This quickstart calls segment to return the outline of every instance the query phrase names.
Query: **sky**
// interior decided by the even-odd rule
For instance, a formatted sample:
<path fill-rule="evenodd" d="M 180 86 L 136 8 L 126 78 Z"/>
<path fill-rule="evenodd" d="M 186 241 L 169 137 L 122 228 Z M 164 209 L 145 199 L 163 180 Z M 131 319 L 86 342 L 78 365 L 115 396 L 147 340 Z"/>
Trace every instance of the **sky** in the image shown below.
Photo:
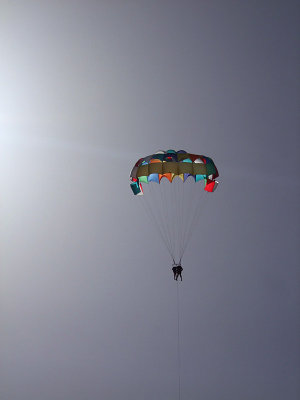
<path fill-rule="evenodd" d="M 298 1 L 164 0 L 0 1 L 0 134 L 1 140 L 0 195 L 0 396 L 2 400 L 150 400 L 178 398 L 177 379 L 177 288 L 172 276 L 170 257 L 152 223 L 137 205 L 129 187 L 129 172 L 136 160 L 160 149 L 180 149 L 212 157 L 220 172 L 219 187 L 212 195 L 183 259 L 183 282 L 179 284 L 180 312 L 181 400 L 296 400 L 300 397 L 299 200 L 299 74 L 299 5 Z"/>

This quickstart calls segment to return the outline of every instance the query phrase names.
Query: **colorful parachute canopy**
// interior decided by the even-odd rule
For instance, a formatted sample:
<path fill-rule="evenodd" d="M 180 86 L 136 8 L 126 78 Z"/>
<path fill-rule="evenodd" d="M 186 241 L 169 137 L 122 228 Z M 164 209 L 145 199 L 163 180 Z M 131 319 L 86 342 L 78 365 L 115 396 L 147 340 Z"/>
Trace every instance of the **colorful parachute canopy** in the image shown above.
<path fill-rule="evenodd" d="M 190 176 L 193 176 L 196 182 L 204 179 L 205 185 L 204 189 L 209 192 L 215 191 L 218 183 L 215 180 L 219 175 L 216 167 L 212 159 L 206 156 L 188 153 L 183 150 L 176 151 L 174 150 L 168 150 L 166 151 L 159 151 L 154 154 L 139 159 L 133 168 L 130 175 L 132 182 L 131 187 L 134 194 L 141 194 L 141 183 L 155 182 L 160 183 L 161 179 L 165 177 L 171 182 L 178 176 L 184 181 Z"/>
<path fill-rule="evenodd" d="M 145 212 L 156 225 L 157 231 L 166 247 L 174 263 L 180 263 L 193 231 L 202 215 L 205 220 L 204 210 L 209 201 L 208 192 L 213 192 L 217 186 L 218 171 L 212 159 L 206 156 L 188 153 L 184 151 L 166 150 L 168 151 L 159 151 L 151 155 L 139 159 L 134 166 L 130 174 L 131 186 L 134 195 L 142 195 L 139 201 Z M 204 182 L 204 191 L 199 188 L 199 181 Z M 142 188 L 143 182 L 148 184 Z M 155 182 L 160 185 L 152 184 Z"/>

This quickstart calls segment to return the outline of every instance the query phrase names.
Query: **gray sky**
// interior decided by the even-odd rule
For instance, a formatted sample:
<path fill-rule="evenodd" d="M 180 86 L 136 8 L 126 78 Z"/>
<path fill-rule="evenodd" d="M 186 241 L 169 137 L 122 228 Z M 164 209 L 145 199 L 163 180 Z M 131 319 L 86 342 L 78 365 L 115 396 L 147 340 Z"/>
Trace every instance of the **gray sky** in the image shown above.
<path fill-rule="evenodd" d="M 1 193 L 0 396 L 2 400 L 158 400 L 175 400 L 177 395 L 177 339 L 176 288 L 170 272 L 170 259 L 156 232 L 133 198 L 129 186 L 130 169 L 136 160 L 160 149 L 181 149 L 211 156 L 219 169 L 221 182 L 201 220 L 184 258 L 184 280 L 180 287 L 182 386 L 182 400 L 297 400 L 300 394 L 299 245 L 299 84 L 299 6 L 296 1 L 132 1 L 8 1 L 0 0 L 0 75 Z"/>

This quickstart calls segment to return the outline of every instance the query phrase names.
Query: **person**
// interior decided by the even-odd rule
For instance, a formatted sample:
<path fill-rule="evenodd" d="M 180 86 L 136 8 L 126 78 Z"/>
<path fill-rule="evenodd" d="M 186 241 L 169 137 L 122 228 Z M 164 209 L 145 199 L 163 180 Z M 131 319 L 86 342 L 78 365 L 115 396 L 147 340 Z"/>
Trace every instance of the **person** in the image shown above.
<path fill-rule="evenodd" d="M 174 275 L 174 280 L 178 281 L 178 277 L 180 277 L 182 282 L 182 275 L 183 267 L 182 269 L 181 264 L 173 264 L 172 270 Z"/>
<path fill-rule="evenodd" d="M 181 279 L 182 282 L 182 273 L 183 269 L 180 264 L 177 266 L 177 272 L 176 270 L 177 274 L 177 279 L 176 279 L 177 281 L 179 276 Z"/>
<path fill-rule="evenodd" d="M 176 274 L 177 270 L 177 266 L 175 264 L 172 268 L 172 269 L 174 276 L 174 280 L 178 280 L 176 278 L 177 276 L 177 272 Z"/>

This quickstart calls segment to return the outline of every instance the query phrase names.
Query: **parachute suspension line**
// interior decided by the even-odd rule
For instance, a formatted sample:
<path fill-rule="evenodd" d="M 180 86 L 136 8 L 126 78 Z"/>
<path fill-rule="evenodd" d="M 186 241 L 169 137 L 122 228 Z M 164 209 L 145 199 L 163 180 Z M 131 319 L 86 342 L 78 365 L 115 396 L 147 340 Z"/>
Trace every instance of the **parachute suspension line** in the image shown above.
<path fill-rule="evenodd" d="M 174 178 L 177 179 L 170 184 L 170 194 L 171 194 L 170 198 L 171 202 L 170 207 L 171 218 L 170 219 L 170 224 L 172 231 L 172 242 L 174 245 L 174 249 L 175 259 L 178 264 L 180 254 L 180 250 L 182 243 L 181 244 L 182 228 L 182 205 L 181 207 L 183 201 L 182 197 L 183 193 L 182 190 L 183 186 L 183 182 L 178 178 Z"/>
<path fill-rule="evenodd" d="M 159 184 L 152 182 L 144 185 L 144 196 L 139 197 L 145 212 L 153 222 L 159 234 L 161 239 L 168 251 L 174 264 L 182 263 L 181 261 L 200 217 L 207 199 L 199 183 L 193 182 L 188 178 L 185 183 L 178 177 L 171 183 L 164 177 Z"/>
<path fill-rule="evenodd" d="M 184 232 L 187 222 L 187 218 L 185 218 L 185 214 L 188 213 L 188 207 L 186 207 L 185 194 L 185 184 L 180 178 L 176 178 L 176 182 L 172 183 L 176 192 L 174 199 L 175 213 L 174 218 L 174 222 L 176 229 L 176 234 L 175 238 L 176 242 L 176 259 L 177 263 L 181 263 L 181 256 L 183 244 Z"/>
<path fill-rule="evenodd" d="M 180 185 L 181 185 L 180 208 L 180 234 L 179 245 L 180 243 L 179 250 L 179 257 L 180 261 L 179 262 L 181 263 L 182 256 L 183 250 L 182 251 L 183 243 L 183 236 L 184 218 L 184 214 L 185 208 L 184 210 L 185 204 L 184 198 L 185 194 L 185 186 L 183 181 L 181 181 Z"/>
<path fill-rule="evenodd" d="M 188 243 L 188 239 L 190 235 L 192 225 L 195 220 L 197 209 L 195 209 L 195 204 L 191 204 L 193 203 L 190 201 L 188 206 L 190 215 L 189 213 L 189 216 L 188 221 L 186 224 L 183 238 L 181 254 L 181 256 L 182 258 L 184 254 Z"/>
<path fill-rule="evenodd" d="M 174 234 L 175 230 L 174 225 L 174 220 L 175 216 L 173 211 L 174 207 L 174 187 L 173 183 L 165 182 L 166 186 L 166 190 L 165 197 L 169 200 L 167 201 L 166 202 L 166 211 L 169 224 L 168 224 L 170 232 L 170 239 L 173 246 L 174 253 L 174 257 L 176 260 L 176 243 L 174 240 Z"/>
<path fill-rule="evenodd" d="M 168 186 L 169 182 L 168 181 L 167 183 L 165 179 L 163 180 L 162 180 L 160 184 L 161 186 L 161 190 L 159 191 L 160 195 L 161 205 L 160 212 L 161 210 L 161 220 L 162 220 L 165 227 L 166 234 L 166 238 L 167 238 L 170 245 L 171 252 L 172 254 L 172 258 L 175 259 L 174 246 L 174 244 L 172 240 L 171 228 L 170 223 L 171 218 L 170 211 L 169 198 L 169 194 L 168 190 L 170 190 L 170 187 Z"/>
<path fill-rule="evenodd" d="M 192 178 L 187 178 L 187 180 L 185 183 L 186 186 L 185 191 L 186 196 L 185 197 L 185 202 L 186 206 L 185 213 L 185 217 L 186 221 L 184 225 L 185 227 L 182 244 L 181 258 L 182 257 L 186 247 L 186 238 L 188 233 L 190 229 L 191 224 L 193 220 L 195 211 L 195 183 L 190 180 Z"/>
<path fill-rule="evenodd" d="M 194 215 L 193 205 L 194 195 L 193 191 L 194 187 L 191 183 L 189 179 L 187 179 L 183 184 L 183 213 L 182 211 L 183 219 L 183 226 L 182 235 L 179 258 L 182 258 L 185 249 L 186 237 L 189 227 Z M 187 188 L 184 187 L 187 186 Z"/>
<path fill-rule="evenodd" d="M 193 214 L 194 214 L 193 217 L 192 222 L 187 232 L 187 235 L 185 240 L 183 253 L 184 253 L 188 245 L 190 239 L 198 223 L 200 218 L 200 214 L 204 214 L 203 213 L 206 208 L 207 200 L 207 193 L 203 191 L 201 191 L 199 197 L 197 202 L 196 200 L 196 208 Z"/>
<path fill-rule="evenodd" d="M 152 220 L 157 227 L 159 233 L 171 257 L 173 258 L 173 256 L 169 246 L 161 229 L 161 227 L 157 220 L 155 213 L 152 208 L 149 201 L 148 200 L 147 195 L 143 195 L 145 196 L 142 196 L 141 203 L 144 209 L 150 220 Z"/>
<path fill-rule="evenodd" d="M 186 201 L 188 208 L 188 212 L 189 216 L 188 221 L 185 225 L 185 227 L 180 255 L 181 259 L 182 258 L 188 245 L 190 239 L 199 220 L 200 216 L 203 212 L 204 205 L 208 202 L 206 197 L 207 193 L 203 191 L 203 189 L 199 187 L 199 183 L 193 182 L 187 182 L 190 186 L 191 195 L 189 197 Z"/>
<path fill-rule="evenodd" d="M 150 200 L 149 203 L 151 208 L 151 202 L 155 208 L 156 219 L 157 225 L 160 229 L 161 233 L 162 231 L 163 240 L 172 258 L 173 256 L 172 247 L 168 237 L 163 210 L 163 206 L 161 190 L 162 190 L 159 183 L 157 187 L 156 188 L 155 183 L 149 183 Z"/>
<path fill-rule="evenodd" d="M 178 200 L 176 203 L 177 208 L 176 212 L 177 216 L 177 244 L 178 254 L 179 264 L 181 263 L 180 256 L 180 252 L 181 238 L 182 218 L 181 208 L 182 198 L 182 188 L 181 186 L 182 182 L 177 182 L 176 184 L 177 190 L 176 188 L 177 192 L 176 198 L 177 196 Z"/>
<path fill-rule="evenodd" d="M 183 182 L 183 203 L 182 216 L 183 224 L 182 222 L 183 227 L 182 234 L 181 242 L 180 257 L 181 259 L 184 252 L 184 247 L 186 231 L 188 228 L 189 223 L 189 219 L 191 216 L 191 208 L 190 204 L 193 197 L 192 193 L 191 192 L 191 186 L 189 180 L 187 182 Z"/>
<path fill-rule="evenodd" d="M 175 244 L 173 239 L 173 235 L 172 224 L 173 220 L 171 210 L 172 204 L 168 203 L 173 200 L 171 198 L 170 200 L 171 195 L 170 191 L 172 190 L 172 186 L 167 186 L 169 185 L 173 185 L 166 181 L 161 184 L 164 185 L 162 190 L 161 190 L 163 202 L 162 210 L 162 214 L 163 214 L 165 218 L 168 235 L 168 236 L 171 246 L 173 257 L 175 260 Z"/>
<path fill-rule="evenodd" d="M 176 194 L 177 185 L 172 182 L 168 184 L 168 188 L 170 196 L 168 196 L 170 204 L 168 204 L 169 211 L 169 215 L 168 218 L 170 222 L 171 234 L 171 240 L 173 244 L 174 248 L 174 257 L 176 261 L 177 257 L 177 248 L 178 250 L 177 241 L 178 225 L 176 224 L 177 220 L 177 210 L 178 198 Z"/>
<path fill-rule="evenodd" d="M 179 302 L 179 283 L 177 280 L 177 348 L 178 368 L 178 399 L 180 400 L 181 398 L 181 366 L 180 347 L 180 321 Z"/>
<path fill-rule="evenodd" d="M 169 224 L 168 223 L 168 215 L 167 213 L 168 209 L 166 205 L 166 201 L 165 196 L 166 184 L 165 186 L 164 181 L 159 182 L 159 186 L 155 187 L 157 196 L 157 200 L 156 202 L 159 213 L 159 219 L 160 225 L 161 225 L 164 232 L 165 238 L 165 240 L 168 244 L 170 250 L 169 251 L 171 255 L 172 259 L 174 259 L 175 258 L 174 253 L 174 247 L 171 240 Z"/>
<path fill-rule="evenodd" d="M 172 238 L 170 222 L 172 215 L 170 212 L 170 195 L 169 197 L 170 191 L 169 182 L 164 179 L 162 179 L 158 187 L 155 187 L 157 196 L 156 202 L 159 213 L 159 222 L 163 229 L 165 237 L 165 240 L 168 244 L 170 251 L 172 259 L 175 260 L 175 247 Z"/>

